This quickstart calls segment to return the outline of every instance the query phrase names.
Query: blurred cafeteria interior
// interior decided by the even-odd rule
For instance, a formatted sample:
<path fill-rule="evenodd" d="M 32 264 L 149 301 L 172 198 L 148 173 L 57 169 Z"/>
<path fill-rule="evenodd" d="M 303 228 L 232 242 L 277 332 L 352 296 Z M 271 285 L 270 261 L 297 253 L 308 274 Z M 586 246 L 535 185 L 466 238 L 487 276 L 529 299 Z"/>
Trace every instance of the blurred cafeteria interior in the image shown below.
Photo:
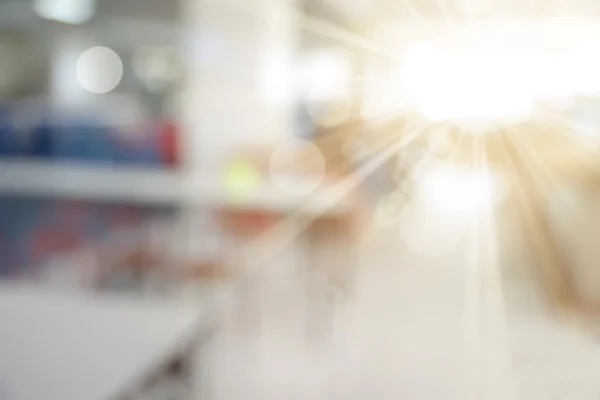
<path fill-rule="evenodd" d="M 600 268 L 600 202 L 600 3 L 588 0 L 73 0 L 0 0 L 0 400 L 201 400 L 458 399 L 591 400 L 600 395 Z"/>

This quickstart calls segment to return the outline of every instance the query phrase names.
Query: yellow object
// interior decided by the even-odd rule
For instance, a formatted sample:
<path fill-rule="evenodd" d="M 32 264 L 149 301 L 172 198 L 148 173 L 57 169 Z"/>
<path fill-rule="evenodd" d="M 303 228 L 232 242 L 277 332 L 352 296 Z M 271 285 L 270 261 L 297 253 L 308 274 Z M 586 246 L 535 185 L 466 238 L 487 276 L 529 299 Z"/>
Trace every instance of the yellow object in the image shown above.
<path fill-rule="evenodd" d="M 260 169 L 252 162 L 243 158 L 235 158 L 227 165 L 224 178 L 224 185 L 226 189 L 227 195 L 232 201 L 238 201 L 242 200 L 258 187 L 261 177 Z"/>

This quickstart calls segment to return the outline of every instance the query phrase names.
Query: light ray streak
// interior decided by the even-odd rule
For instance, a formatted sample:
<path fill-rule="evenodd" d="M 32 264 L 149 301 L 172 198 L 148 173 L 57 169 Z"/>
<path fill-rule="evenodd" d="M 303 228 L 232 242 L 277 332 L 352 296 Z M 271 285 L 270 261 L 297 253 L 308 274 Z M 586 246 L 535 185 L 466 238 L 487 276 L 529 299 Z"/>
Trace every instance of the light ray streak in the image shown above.
<path fill-rule="evenodd" d="M 516 399 L 515 387 L 516 383 L 512 364 L 504 295 L 502 286 L 499 259 L 497 248 L 497 238 L 494 234 L 495 224 L 492 208 L 485 208 L 474 213 L 470 224 L 471 230 L 469 260 L 465 274 L 465 324 L 467 352 L 466 366 L 467 370 L 468 398 L 474 399 L 487 398 L 496 398 L 500 400 Z M 486 151 L 481 139 L 477 137 L 474 144 L 474 172 L 483 171 L 487 177 L 490 171 Z"/>
<path fill-rule="evenodd" d="M 540 213 L 536 213 L 536 207 L 539 207 L 539 202 L 536 206 L 536 200 L 540 196 L 535 194 L 535 189 L 531 190 L 531 185 L 537 186 L 538 194 L 543 192 L 535 178 L 526 176 L 528 171 L 523 171 L 523 157 L 514 153 L 519 151 L 512 138 L 505 134 L 501 143 L 508 164 L 512 166 L 511 173 L 513 201 L 517 207 L 524 224 L 525 232 L 534 251 L 533 255 L 537 258 L 537 268 L 545 290 L 554 308 L 559 310 L 573 305 L 575 300 L 572 283 L 568 275 L 564 273 L 564 258 L 561 251 L 547 239 L 551 234 Z"/>
<path fill-rule="evenodd" d="M 482 314 L 488 317 L 488 328 L 491 333 L 486 336 L 490 337 L 491 352 L 489 360 L 494 364 L 492 374 L 502 380 L 494 387 L 491 396 L 503 400 L 517 399 L 516 388 L 516 379 L 511 354 L 506 302 L 502 279 L 500 258 L 498 250 L 498 238 L 496 234 L 498 230 L 494 209 L 490 208 L 481 212 L 482 249 L 481 253 L 482 257 L 481 262 L 483 269 L 483 286 L 482 294 L 487 297 L 484 301 L 486 309 Z M 481 168 L 486 176 L 491 176 L 485 147 L 480 149 Z"/>
<path fill-rule="evenodd" d="M 415 173 L 413 172 L 420 167 L 425 163 L 432 159 L 432 156 L 445 138 L 443 136 L 445 135 L 438 135 L 440 136 L 433 145 L 428 146 L 427 150 L 422 156 L 407 172 L 407 176 L 410 177 Z M 455 158 L 459 151 L 463 136 L 461 135 L 458 142 L 456 147 L 453 152 L 452 156 L 450 157 L 452 160 Z M 447 126 L 448 130 L 444 133 L 447 134 L 452 130 L 452 126 Z"/>
<path fill-rule="evenodd" d="M 403 6 L 402 3 L 397 0 L 379 0 L 378 3 L 380 4 L 385 3 L 385 6 L 380 6 L 388 13 L 393 14 L 399 24 L 401 24 L 403 20 L 406 16 L 406 10 Z M 410 13 L 408 16 L 411 17 Z"/>
<path fill-rule="evenodd" d="M 537 154 L 535 150 L 531 144 L 527 143 L 524 139 L 520 139 L 523 149 L 527 151 L 532 158 L 536 161 L 540 168 L 545 172 L 548 177 L 549 182 L 553 183 L 557 182 L 559 186 L 564 187 L 566 178 L 561 179 L 559 173 L 550 169 L 550 162 L 543 163 L 541 155 Z M 576 156 L 579 160 L 583 159 L 591 161 L 597 163 L 596 158 L 591 155 L 586 149 L 581 149 L 581 153 Z M 576 139 L 570 138 L 572 140 Z"/>
<path fill-rule="evenodd" d="M 543 124 L 564 137 L 569 142 L 573 142 L 577 144 L 577 154 L 571 156 L 578 159 L 579 165 L 583 166 L 592 172 L 596 174 L 600 173 L 600 164 L 598 161 L 600 146 L 600 141 L 592 139 L 586 140 L 581 136 L 586 136 L 585 134 L 578 131 L 574 128 L 565 125 L 566 129 L 570 129 L 575 134 L 564 133 L 560 127 L 553 125 L 545 120 L 541 120 Z M 564 147 L 560 150 L 564 153 Z"/>
<path fill-rule="evenodd" d="M 320 18 L 310 16 L 306 16 L 304 20 L 304 29 L 309 32 L 323 36 L 360 49 L 396 60 L 398 56 L 397 52 L 369 39 L 346 30 L 328 22 Z"/>
<path fill-rule="evenodd" d="M 485 397 L 482 372 L 483 354 L 483 338 L 481 314 L 481 271 L 479 266 L 480 252 L 480 226 L 478 220 L 477 215 L 473 214 L 469 220 L 469 227 L 467 260 L 464 277 L 465 281 L 464 303 L 465 305 L 464 315 L 465 345 L 466 350 L 465 365 L 465 371 L 466 375 L 465 380 L 466 399 L 473 400 L 478 400 Z"/>
<path fill-rule="evenodd" d="M 385 147 L 385 146 L 390 143 L 387 143 L 389 139 L 387 140 L 380 140 L 376 142 L 375 146 L 367 151 L 359 157 L 357 159 L 358 162 L 363 162 L 364 160 L 372 158 L 374 155 L 380 151 L 381 147 Z"/>
<path fill-rule="evenodd" d="M 508 139 L 512 141 L 515 148 L 519 153 L 523 160 L 533 160 L 537 165 L 539 170 L 538 174 L 544 174 L 548 186 L 557 181 L 562 187 L 562 182 L 558 174 L 550 169 L 549 165 L 545 165 L 541 158 L 526 140 L 518 135 L 507 132 Z M 536 174 L 533 168 L 528 166 L 527 167 L 532 174 Z M 528 157 L 524 156 L 523 152 L 527 152 Z M 538 180 L 542 179 L 535 179 Z"/>
<path fill-rule="evenodd" d="M 436 30 L 431 20 L 426 17 L 414 4 L 411 0 L 401 0 L 401 4 L 407 12 L 409 17 L 419 21 L 423 26 L 432 31 Z"/>
<path fill-rule="evenodd" d="M 456 20 L 448 8 L 447 1 L 448 0 L 437 0 L 437 4 L 439 9 L 440 10 L 445 23 L 447 27 L 456 23 Z"/>
<path fill-rule="evenodd" d="M 590 135 L 583 132 L 569 120 L 567 118 L 560 116 L 555 113 L 539 110 L 540 116 L 535 118 L 536 120 L 553 129 L 557 132 L 563 135 L 568 139 L 575 142 L 581 146 L 590 149 L 594 144 L 596 148 L 600 143 L 598 139 L 589 138 Z M 566 130 L 571 131 L 571 133 L 564 131 Z"/>
<path fill-rule="evenodd" d="M 394 9 L 390 7 L 388 3 L 384 0 L 378 0 L 380 1 L 371 2 L 374 8 L 378 8 L 378 10 L 376 18 L 382 16 L 389 16 L 393 14 L 397 20 L 401 20 L 401 15 Z M 337 6 L 338 3 L 344 5 L 346 0 L 338 0 L 333 7 L 337 12 L 348 15 L 348 13 L 343 10 L 344 6 Z"/>
<path fill-rule="evenodd" d="M 460 2 L 462 9 L 467 32 L 469 37 L 472 33 L 473 25 L 476 20 L 475 7 L 474 3 L 478 0 L 463 0 Z"/>
<path fill-rule="evenodd" d="M 505 140 L 512 142 L 512 148 L 516 150 L 518 147 L 514 142 L 514 140 L 509 136 L 509 132 L 503 130 L 503 136 L 504 140 L 501 141 L 501 148 L 505 158 L 507 166 L 510 166 L 511 192 L 518 192 L 517 194 L 522 197 L 528 197 L 525 191 L 521 180 L 515 183 L 515 178 L 522 176 L 519 174 L 517 165 L 513 155 L 511 155 Z M 529 213 L 529 210 L 527 210 L 530 218 L 533 218 L 533 215 Z M 538 189 L 541 190 L 541 189 L 538 185 Z M 532 172 L 531 170 L 528 172 Z"/>
<path fill-rule="evenodd" d="M 342 28 L 323 19 L 312 16 L 300 11 L 299 12 L 296 7 L 280 6 L 291 15 L 290 19 L 281 19 L 274 21 L 281 24 L 287 24 L 292 23 L 304 30 L 321 36 L 336 40 L 349 46 L 354 47 L 383 56 L 390 57 L 396 59 L 398 56 L 396 52 L 362 36 Z M 273 16 L 256 10 L 251 4 L 242 5 L 240 1 L 235 4 L 226 4 L 227 8 L 240 11 L 259 19 L 273 22 Z M 217 8 L 224 6 L 217 0 L 211 0 Z"/>
<path fill-rule="evenodd" d="M 449 159 L 450 160 L 450 164 L 455 163 L 456 159 L 460 153 L 460 151 L 462 148 L 463 142 L 466 135 L 465 134 L 461 132 L 457 141 L 455 145 L 455 149 L 452 155 Z"/>
<path fill-rule="evenodd" d="M 523 151 L 520 145 L 516 142 L 515 135 L 510 132 L 505 132 L 505 139 L 511 142 L 513 148 L 518 154 L 519 158 L 521 162 L 521 166 L 527 170 L 527 171 L 533 179 L 534 183 L 539 191 L 542 193 L 546 191 L 547 187 L 543 185 L 544 180 L 539 177 L 540 173 L 539 169 L 534 168 L 531 161 L 523 155 Z"/>

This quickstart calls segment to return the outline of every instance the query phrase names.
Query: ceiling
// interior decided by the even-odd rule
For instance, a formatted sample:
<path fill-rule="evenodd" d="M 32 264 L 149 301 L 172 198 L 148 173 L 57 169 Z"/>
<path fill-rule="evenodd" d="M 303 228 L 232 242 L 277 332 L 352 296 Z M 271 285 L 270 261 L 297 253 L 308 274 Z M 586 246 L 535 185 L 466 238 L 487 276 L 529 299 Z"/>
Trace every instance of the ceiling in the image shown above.
<path fill-rule="evenodd" d="M 178 1 L 171 0 L 98 0 L 96 13 L 90 21 L 80 26 L 75 26 L 48 21 L 39 17 L 32 8 L 32 0 L 0 0 L 0 32 L 4 32 L 3 37 L 10 32 L 43 42 L 52 42 L 59 36 L 63 34 L 75 34 L 106 45 L 124 49 L 135 49 L 145 45 L 173 45 L 181 34 L 177 24 L 179 12 Z"/>
<path fill-rule="evenodd" d="M 176 23 L 178 19 L 178 0 L 97 0 L 95 18 L 114 17 L 139 19 L 164 23 Z M 0 0 L 0 9 L 4 11 L 2 14 L 10 14 L 22 19 L 18 22 L 23 22 L 27 15 L 34 16 L 32 6 L 33 0 Z"/>

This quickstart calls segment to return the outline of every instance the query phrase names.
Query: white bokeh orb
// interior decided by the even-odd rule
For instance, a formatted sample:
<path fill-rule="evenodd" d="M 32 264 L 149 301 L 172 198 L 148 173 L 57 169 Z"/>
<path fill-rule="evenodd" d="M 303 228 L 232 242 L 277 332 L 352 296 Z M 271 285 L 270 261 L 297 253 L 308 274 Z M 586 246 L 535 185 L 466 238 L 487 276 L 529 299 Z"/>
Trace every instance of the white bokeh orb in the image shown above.
<path fill-rule="evenodd" d="M 322 182 L 325 176 L 326 164 L 323 154 L 317 146 L 311 142 L 299 139 L 288 139 L 279 145 L 271 155 L 269 167 L 270 177 L 273 183 L 281 190 L 290 194 L 301 195 L 306 195 L 312 193 Z"/>
<path fill-rule="evenodd" d="M 123 64 L 121 59 L 117 53 L 111 49 L 106 47 L 99 46 L 86 49 L 80 56 L 77 62 L 77 79 L 80 85 L 86 90 L 92 93 L 99 94 L 108 93 L 117 87 L 123 76 Z"/>

